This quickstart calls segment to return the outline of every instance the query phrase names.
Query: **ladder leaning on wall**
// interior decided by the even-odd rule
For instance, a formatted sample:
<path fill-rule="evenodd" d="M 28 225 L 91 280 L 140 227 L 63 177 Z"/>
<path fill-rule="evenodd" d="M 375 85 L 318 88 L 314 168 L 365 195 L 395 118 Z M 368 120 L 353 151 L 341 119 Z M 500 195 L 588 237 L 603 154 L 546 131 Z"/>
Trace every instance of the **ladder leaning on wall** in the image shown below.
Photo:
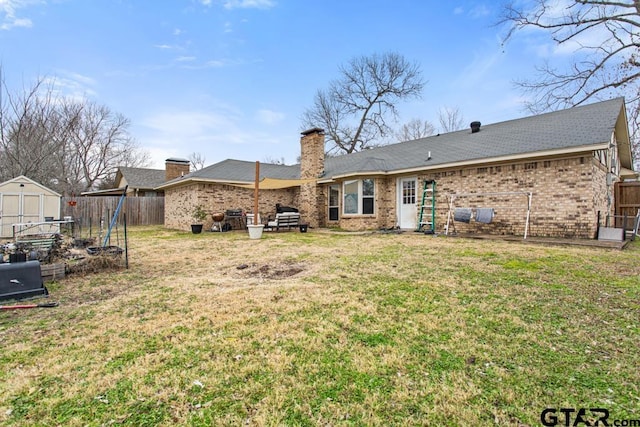
<path fill-rule="evenodd" d="M 418 225 L 416 231 L 419 232 L 423 232 L 426 234 L 435 234 L 435 216 L 436 186 L 436 182 L 433 180 L 425 180 L 423 184 L 423 188 L 419 213 Z"/>

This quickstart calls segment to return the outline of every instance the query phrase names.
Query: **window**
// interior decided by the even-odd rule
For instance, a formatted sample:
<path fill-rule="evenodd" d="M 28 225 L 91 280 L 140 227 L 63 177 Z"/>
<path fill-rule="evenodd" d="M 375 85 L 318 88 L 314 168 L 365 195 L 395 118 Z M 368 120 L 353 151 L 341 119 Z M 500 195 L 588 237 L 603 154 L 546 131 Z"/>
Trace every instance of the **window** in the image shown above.
<path fill-rule="evenodd" d="M 329 188 L 329 221 L 335 221 L 339 220 L 339 185 L 331 185 Z"/>
<path fill-rule="evenodd" d="M 409 180 L 402 180 L 402 204 L 407 205 L 414 205 L 416 202 L 416 181 L 413 179 Z"/>
<path fill-rule="evenodd" d="M 366 179 L 362 181 L 362 194 L 363 192 L 362 201 L 362 214 L 374 214 L 374 181 L 371 179 Z"/>
<path fill-rule="evenodd" d="M 374 179 L 363 179 L 363 180 L 344 181 L 343 187 L 344 201 L 343 210 L 344 214 L 356 214 L 365 215 L 374 213 L 375 204 L 374 202 L 375 198 Z"/>

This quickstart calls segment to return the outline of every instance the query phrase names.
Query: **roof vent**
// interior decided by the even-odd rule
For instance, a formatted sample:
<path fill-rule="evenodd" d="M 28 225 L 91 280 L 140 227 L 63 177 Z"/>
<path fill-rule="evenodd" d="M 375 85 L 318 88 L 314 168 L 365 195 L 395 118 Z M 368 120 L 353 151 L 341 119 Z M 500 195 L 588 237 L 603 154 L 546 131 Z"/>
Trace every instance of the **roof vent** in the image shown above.
<path fill-rule="evenodd" d="M 477 121 L 473 121 L 475 122 L 471 122 L 470 127 L 471 127 L 471 131 L 472 133 L 476 133 L 480 131 L 481 122 Z"/>

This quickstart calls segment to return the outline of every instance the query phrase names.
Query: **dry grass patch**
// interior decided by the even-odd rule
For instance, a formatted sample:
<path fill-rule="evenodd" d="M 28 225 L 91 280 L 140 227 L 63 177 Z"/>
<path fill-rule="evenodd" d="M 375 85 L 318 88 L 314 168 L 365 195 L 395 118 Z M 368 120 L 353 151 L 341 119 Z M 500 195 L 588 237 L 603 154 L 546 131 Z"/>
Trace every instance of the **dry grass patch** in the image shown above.
<path fill-rule="evenodd" d="M 607 407 L 614 418 L 635 418 L 640 403 L 637 343 L 640 336 L 640 287 L 639 244 L 621 252 L 584 248 L 556 248 L 513 243 L 437 238 L 417 234 L 267 233 L 257 242 L 238 232 L 195 235 L 149 227 L 130 230 L 130 269 L 71 276 L 49 287 L 53 298 L 61 303 L 59 308 L 0 313 L 0 422 L 7 425 L 393 425 L 538 425 L 540 412 L 548 406 Z"/>

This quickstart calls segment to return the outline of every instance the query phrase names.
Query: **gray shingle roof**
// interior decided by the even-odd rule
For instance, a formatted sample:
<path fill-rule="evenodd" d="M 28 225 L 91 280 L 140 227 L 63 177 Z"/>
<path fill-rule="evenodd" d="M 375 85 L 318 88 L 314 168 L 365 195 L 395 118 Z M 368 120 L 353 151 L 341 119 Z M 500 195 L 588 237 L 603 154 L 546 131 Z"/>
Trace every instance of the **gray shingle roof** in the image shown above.
<path fill-rule="evenodd" d="M 465 162 L 477 161 L 508 156 L 526 156 L 541 152 L 591 146 L 609 142 L 623 104 L 623 97 L 611 100 L 494 124 L 482 125 L 479 132 L 473 133 L 468 129 L 406 142 L 388 145 L 347 155 L 328 158 L 325 163 L 325 177 L 361 172 L 384 171 L 388 172 Z M 431 159 L 427 160 L 430 152 Z"/>
<path fill-rule="evenodd" d="M 324 179 L 347 175 L 380 172 L 392 173 L 410 169 L 445 167 L 452 164 L 478 162 L 512 156 L 526 158 L 544 152 L 584 148 L 586 152 L 591 147 L 609 142 L 624 104 L 623 97 L 610 100 L 534 116 L 481 126 L 481 131 L 473 133 L 468 129 L 420 139 L 387 145 L 350 154 L 326 158 Z M 192 173 L 174 181 L 187 178 L 231 182 L 254 182 L 256 162 L 228 159 Z M 260 178 L 296 179 L 300 178 L 300 165 L 277 165 L 260 163 Z"/>
<path fill-rule="evenodd" d="M 120 167 L 119 170 L 123 177 L 131 188 L 146 189 L 152 189 L 164 183 L 165 181 L 165 170 L 161 169 L 151 169 L 127 167 Z"/>
<path fill-rule="evenodd" d="M 247 161 L 228 159 L 215 164 L 193 172 L 186 176 L 189 178 L 221 181 L 238 182 L 253 182 L 255 178 L 255 161 Z M 280 179 L 298 179 L 300 176 L 300 170 L 299 165 L 280 165 L 264 163 L 260 163 L 260 175 L 261 179 L 265 177 Z"/>

